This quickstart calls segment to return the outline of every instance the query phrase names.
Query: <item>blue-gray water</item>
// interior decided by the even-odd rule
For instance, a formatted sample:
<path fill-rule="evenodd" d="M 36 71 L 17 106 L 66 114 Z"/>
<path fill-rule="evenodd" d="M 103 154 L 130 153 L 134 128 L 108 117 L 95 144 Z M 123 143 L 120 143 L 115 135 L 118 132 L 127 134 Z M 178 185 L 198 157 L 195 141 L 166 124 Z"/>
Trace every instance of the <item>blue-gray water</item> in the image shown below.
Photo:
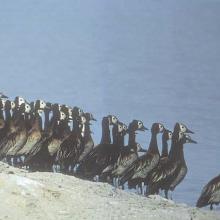
<path fill-rule="evenodd" d="M 67 1 L 52 0 L 36 1 L 22 0 L 20 1 L 1 1 L 0 14 L 0 64 L 1 90 L 10 96 L 21 95 L 30 100 L 42 98 L 48 101 L 80 106 L 86 111 L 93 112 L 99 121 L 93 127 L 95 141 L 99 143 L 101 131 L 100 121 L 103 116 L 110 113 L 116 114 L 121 121 L 128 122 L 135 118 L 143 120 L 147 127 L 151 127 L 152 123 L 158 121 L 163 123 L 167 128 L 172 129 L 175 122 L 180 120 L 197 133 L 193 136 L 200 144 L 185 146 L 185 156 L 189 170 L 186 178 L 177 188 L 174 194 L 174 200 L 194 204 L 201 191 L 202 186 L 214 176 L 220 173 L 219 157 L 220 153 L 219 135 L 220 129 L 220 40 L 220 1 L 212 0 L 177 1 L 173 0 L 107 1 Z M 138 134 L 138 141 L 147 148 L 150 138 L 150 132 Z"/>

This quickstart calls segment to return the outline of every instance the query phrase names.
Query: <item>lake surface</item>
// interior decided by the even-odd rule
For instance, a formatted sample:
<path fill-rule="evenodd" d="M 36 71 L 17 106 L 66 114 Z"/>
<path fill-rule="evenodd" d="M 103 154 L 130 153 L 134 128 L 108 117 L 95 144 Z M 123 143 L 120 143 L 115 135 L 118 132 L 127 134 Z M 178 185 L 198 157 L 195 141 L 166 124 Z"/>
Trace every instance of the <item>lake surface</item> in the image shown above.
<path fill-rule="evenodd" d="M 99 143 L 101 136 L 101 118 L 108 114 L 116 114 L 121 121 L 128 123 L 135 118 L 143 120 L 146 126 L 150 129 L 152 122 L 162 122 L 168 129 L 172 129 L 176 121 L 182 122 L 195 132 L 194 139 L 198 141 L 197 145 L 185 145 L 185 157 L 188 167 L 188 174 L 182 183 L 177 187 L 173 196 L 173 200 L 194 205 L 204 185 L 212 178 L 220 173 L 220 165 L 219 161 L 220 149 L 219 139 L 220 135 L 220 30 L 220 1 L 209 0 L 179 1 L 170 0 L 166 1 L 158 0 L 144 1 L 60 1 L 56 0 L 34 1 L 21 0 L 13 3 L 8 1 L 1 4 L 0 13 L 0 64 L 1 90 L 13 98 L 17 95 L 23 96 L 30 100 L 41 98 L 47 101 L 63 103 L 74 106 L 80 106 L 86 111 L 92 112 L 99 121 L 93 125 L 95 143 Z M 137 141 L 147 148 L 149 144 L 150 131 L 137 135 Z M 160 135 L 158 139 L 160 144 Z"/>

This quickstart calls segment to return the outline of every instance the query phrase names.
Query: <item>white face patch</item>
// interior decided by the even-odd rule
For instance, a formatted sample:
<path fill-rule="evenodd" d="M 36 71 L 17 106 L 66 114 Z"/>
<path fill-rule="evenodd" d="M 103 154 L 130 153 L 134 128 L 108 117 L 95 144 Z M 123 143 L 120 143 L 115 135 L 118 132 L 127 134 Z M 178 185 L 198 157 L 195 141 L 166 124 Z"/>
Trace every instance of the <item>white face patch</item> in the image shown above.
<path fill-rule="evenodd" d="M 60 120 L 65 120 L 66 118 L 66 114 L 65 113 L 61 111 L 60 114 Z"/>
<path fill-rule="evenodd" d="M 159 123 L 159 131 L 161 134 L 164 130 L 164 126 L 163 125 Z"/>
<path fill-rule="evenodd" d="M 112 122 L 112 124 L 117 124 L 118 120 L 115 116 L 112 116 L 111 120 Z"/>
<path fill-rule="evenodd" d="M 40 100 L 40 108 L 43 109 L 46 107 L 46 103 L 42 100 Z"/>
<path fill-rule="evenodd" d="M 118 126 L 118 131 L 120 134 L 123 130 L 123 126 L 119 125 Z"/>
<path fill-rule="evenodd" d="M 170 131 L 168 134 L 169 139 L 172 139 L 172 133 Z"/>
<path fill-rule="evenodd" d="M 128 127 L 125 125 L 123 125 L 123 130 L 126 131 L 127 131 Z"/>
<path fill-rule="evenodd" d="M 143 123 L 140 121 L 138 121 L 138 129 L 141 129 L 143 127 Z"/>
<path fill-rule="evenodd" d="M 11 109 L 15 109 L 15 104 L 12 100 L 11 103 Z"/>
<path fill-rule="evenodd" d="M 3 99 L 1 100 L 3 109 L 5 108 L 6 100 Z"/>
<path fill-rule="evenodd" d="M 68 112 L 69 116 L 72 116 L 72 109 L 70 108 L 68 108 Z"/>
<path fill-rule="evenodd" d="M 79 116 L 82 116 L 83 112 L 83 110 L 79 108 L 78 111 Z"/>
<path fill-rule="evenodd" d="M 186 132 L 187 129 L 186 126 L 180 123 L 179 125 L 180 127 L 180 131 L 182 132 Z"/>
<path fill-rule="evenodd" d="M 18 99 L 18 105 L 21 106 L 24 102 L 25 104 L 25 102 L 24 98 L 20 97 Z"/>
<path fill-rule="evenodd" d="M 25 113 L 30 113 L 31 109 L 30 105 L 29 104 L 25 104 Z"/>
<path fill-rule="evenodd" d="M 68 111 L 69 119 L 73 119 L 72 114 L 72 109 L 70 108 L 68 108 Z"/>
<path fill-rule="evenodd" d="M 86 118 L 83 116 L 81 116 L 81 123 L 84 124 L 86 123 Z"/>

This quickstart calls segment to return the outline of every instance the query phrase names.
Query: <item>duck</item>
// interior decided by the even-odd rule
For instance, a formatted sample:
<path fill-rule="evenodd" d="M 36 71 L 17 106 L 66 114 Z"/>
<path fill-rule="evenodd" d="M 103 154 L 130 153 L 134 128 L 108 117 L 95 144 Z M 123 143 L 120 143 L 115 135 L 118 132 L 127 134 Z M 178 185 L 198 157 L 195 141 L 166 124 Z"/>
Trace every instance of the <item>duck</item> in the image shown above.
<path fill-rule="evenodd" d="M 173 152 L 172 157 L 168 158 L 168 159 L 167 163 L 157 169 L 152 173 L 148 183 L 148 190 L 147 195 L 153 194 L 157 194 L 159 193 L 159 189 L 165 190 L 165 196 L 168 200 L 168 192 L 169 190 L 174 191 L 175 187 L 183 180 L 187 173 L 187 167 L 185 162 L 183 149 L 183 145 L 187 143 L 192 143 L 196 144 L 197 142 L 192 139 L 188 134 L 179 131 L 178 135 L 173 136 L 172 141 Z"/>
<path fill-rule="evenodd" d="M 19 119 L 18 115 L 20 106 L 16 105 L 15 102 L 8 100 L 5 102 L 0 99 L 0 107 L 1 121 L 0 125 L 1 123 L 0 137 L 0 152 L 2 151 L 6 144 L 8 140 L 8 138 L 11 134 L 16 132 L 19 128 L 19 126 L 15 124 L 18 117 Z M 5 109 L 5 118 L 4 120 L 3 112 Z"/>
<path fill-rule="evenodd" d="M 113 179 L 111 173 L 114 168 L 114 164 L 115 164 L 119 156 L 120 151 L 124 146 L 124 138 L 125 136 L 128 132 L 128 126 L 123 123 L 119 121 L 118 120 L 118 124 L 115 124 L 112 129 L 113 144 L 115 149 L 113 155 L 112 153 L 111 159 L 107 167 L 105 167 L 100 175 L 100 181 L 104 182 L 108 182 L 113 184 Z"/>
<path fill-rule="evenodd" d="M 28 132 L 28 137 L 26 142 L 22 148 L 15 154 L 18 156 L 22 156 L 26 157 L 31 152 L 33 147 L 41 140 L 43 132 L 42 125 L 42 115 L 45 109 L 48 108 L 45 101 L 41 100 L 36 100 L 33 107 L 33 118 L 30 126 L 31 126 L 30 130 Z"/>
<path fill-rule="evenodd" d="M 146 186 L 147 186 L 149 179 L 150 178 L 152 173 L 154 173 L 155 170 L 159 169 L 165 165 L 167 163 L 168 159 L 168 153 L 169 155 L 168 146 L 168 141 L 171 140 L 172 140 L 172 132 L 169 130 L 164 128 L 164 131 L 162 137 L 162 151 L 161 153 L 159 162 L 157 166 L 153 169 L 152 170 L 145 179 L 144 184 Z M 165 194 L 166 197 L 166 192 L 164 192 Z"/>
<path fill-rule="evenodd" d="M 78 164 L 81 164 L 84 160 L 89 154 L 93 149 L 94 147 L 94 142 L 91 134 L 92 134 L 90 127 L 91 124 L 89 123 L 92 121 L 96 121 L 94 122 L 98 121 L 94 118 L 93 114 L 87 112 L 87 113 L 84 114 L 85 117 L 87 122 L 85 125 L 85 133 L 83 141 L 83 150 L 79 157 L 78 162 Z"/>
<path fill-rule="evenodd" d="M 82 115 L 83 116 L 78 116 L 77 120 L 75 122 L 74 128 L 70 135 L 62 142 L 56 154 L 56 161 L 59 165 L 60 163 L 61 171 L 61 172 L 65 173 L 69 173 L 70 169 L 69 171 L 70 166 L 74 167 L 78 161 L 79 157 L 83 150 L 83 140 L 85 136 L 85 129 L 86 123 L 90 123 L 86 119 L 86 117 Z"/>
<path fill-rule="evenodd" d="M 162 176 L 164 171 L 166 174 L 166 170 L 170 171 L 171 172 L 175 170 L 177 163 L 175 162 L 176 154 L 174 151 L 176 148 L 175 146 L 179 138 L 179 133 L 187 133 L 194 134 L 194 132 L 192 131 L 185 125 L 183 123 L 177 122 L 174 127 L 174 130 L 172 135 L 172 139 L 171 146 L 168 157 L 163 162 L 163 166 L 159 166 L 153 170 L 152 171 L 148 176 L 149 177 L 145 180 L 145 184 L 149 186 L 149 182 L 152 182 L 152 179 L 155 183 L 154 191 L 153 189 L 149 190 L 148 195 L 149 193 L 154 194 L 158 194 L 161 187 L 159 187 L 159 182 L 161 182 L 164 180 L 162 179 L 157 179 L 161 174 Z M 168 191 L 167 187 L 164 187 L 163 189 L 165 193 L 165 198 L 169 199 L 168 198 Z M 156 181 L 158 181 L 158 185 L 156 186 Z M 164 179 L 166 179 L 166 175 L 165 174 Z"/>
<path fill-rule="evenodd" d="M 159 166 L 163 166 L 163 164 L 165 164 L 168 160 L 169 153 L 168 148 L 168 141 L 171 140 L 172 140 L 172 131 L 168 130 L 169 129 L 164 129 L 164 131 L 162 137 L 162 150 L 159 163 L 158 167 Z"/>
<path fill-rule="evenodd" d="M 5 111 L 5 117 L 3 120 L 3 112 L 0 113 L 1 117 L 2 116 L 0 120 L 0 143 L 1 141 L 7 134 L 9 127 L 9 125 L 11 121 L 13 112 L 15 108 L 15 103 L 12 101 L 8 100 L 7 99 L 5 103 L 0 100 L 0 111 Z"/>
<path fill-rule="evenodd" d="M 138 158 L 137 159 L 122 175 L 120 179 L 120 184 L 123 184 L 128 181 L 128 184 L 129 188 L 135 188 L 137 184 L 141 184 L 152 170 L 158 165 L 160 157 L 157 141 L 157 136 L 159 133 L 163 133 L 164 129 L 164 125 L 160 123 L 154 123 L 151 128 L 151 139 L 149 147 L 146 153 Z M 141 191 L 143 191 L 142 187 L 140 185 Z"/>
<path fill-rule="evenodd" d="M 129 125 L 128 128 L 129 139 L 128 140 L 128 145 L 124 147 L 121 147 L 119 155 L 114 165 L 113 164 L 112 174 L 111 172 L 112 177 L 116 179 L 115 186 L 118 187 L 119 185 L 119 180 L 122 176 L 125 171 L 130 167 L 133 162 L 137 160 L 139 151 L 140 152 L 146 152 L 146 150 L 142 148 L 140 144 L 136 142 L 136 137 L 137 131 L 144 131 L 148 130 L 144 125 L 144 124 L 142 121 L 134 119 Z"/>
<path fill-rule="evenodd" d="M 171 158 L 175 156 L 174 154 L 173 156 L 174 150 L 175 152 L 175 147 L 172 145 L 175 145 L 175 141 L 178 136 L 179 136 L 179 132 L 180 132 L 188 134 L 194 134 L 194 132 L 190 130 L 187 126 L 182 123 L 177 122 L 174 127 L 172 138 L 172 140 L 175 140 L 173 141 L 172 142 L 171 147 L 169 152 L 169 156 L 167 157 Z"/>
<path fill-rule="evenodd" d="M 67 122 L 66 118 L 67 118 L 66 114 L 58 109 L 57 106 L 52 106 L 54 114 L 52 118 L 51 119 L 49 127 L 46 132 L 44 132 L 40 139 L 32 148 L 29 152 L 24 161 L 24 164 L 29 167 L 30 170 L 35 171 L 53 171 L 52 166 L 53 166 L 54 158 L 54 154 L 53 156 L 49 150 L 49 148 L 53 148 L 53 145 L 56 145 L 54 148 L 58 149 L 57 148 L 57 144 L 58 145 L 60 145 L 60 141 L 63 137 L 63 133 L 57 131 L 62 129 L 58 126 L 64 126 L 65 123 L 66 127 L 68 122 Z"/>
<path fill-rule="evenodd" d="M 201 208 L 210 205 L 210 210 L 213 210 L 213 205 L 217 205 L 220 204 L 220 175 L 218 175 L 208 182 L 209 183 L 205 185 L 199 198 L 196 204 L 196 207 Z"/>
<path fill-rule="evenodd" d="M 76 174 L 84 178 L 92 180 L 95 176 L 98 177 L 102 172 L 104 168 L 108 166 L 112 156 L 113 155 L 115 150 L 115 146 L 111 143 L 110 126 L 112 126 L 118 123 L 118 118 L 113 115 L 109 115 L 102 118 L 102 135 L 100 144 L 95 147 L 94 148 L 88 155 L 80 165 L 78 166 Z"/>
<path fill-rule="evenodd" d="M 22 103 L 13 118 L 13 124 L 14 128 L 9 133 L 6 137 L 2 140 L 0 148 L 0 157 L 2 158 L 6 157 L 10 164 L 11 157 L 12 159 L 19 148 L 20 149 L 21 145 L 22 147 L 26 141 L 27 137 L 27 132 L 26 125 L 25 116 L 30 113 L 31 109 L 30 105 L 26 103 Z"/>

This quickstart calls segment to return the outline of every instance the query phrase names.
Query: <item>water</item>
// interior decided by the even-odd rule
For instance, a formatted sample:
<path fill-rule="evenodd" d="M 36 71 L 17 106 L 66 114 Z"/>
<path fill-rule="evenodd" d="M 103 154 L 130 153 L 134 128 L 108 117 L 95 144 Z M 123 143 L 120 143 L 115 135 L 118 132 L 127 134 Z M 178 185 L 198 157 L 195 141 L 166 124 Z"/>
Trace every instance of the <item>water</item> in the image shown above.
<path fill-rule="evenodd" d="M 174 200 L 194 205 L 204 184 L 220 172 L 219 156 L 220 152 L 219 140 L 220 110 L 220 64 L 219 60 L 220 54 L 220 2 L 212 0 L 176 1 L 172 0 L 126 1 L 60 1 L 56 0 L 34 1 L 22 0 L 11 2 L 2 2 L 0 10 L 0 64 L 1 90 L 12 98 L 16 95 L 21 95 L 30 100 L 42 98 L 48 101 L 80 106 L 86 111 L 92 112 L 99 121 L 93 126 L 95 143 L 100 142 L 101 128 L 100 123 L 103 116 L 110 113 L 117 115 L 121 121 L 128 123 L 134 118 L 143 120 L 146 126 L 150 128 L 153 122 L 162 122 L 167 128 L 172 129 L 176 121 L 184 122 L 191 129 L 197 133 L 192 137 L 198 141 L 198 145 L 185 145 L 185 156 L 189 169 L 186 179 L 177 187 L 173 196 Z M 145 147 L 149 146 L 150 132 L 138 134 L 137 140 Z"/>

